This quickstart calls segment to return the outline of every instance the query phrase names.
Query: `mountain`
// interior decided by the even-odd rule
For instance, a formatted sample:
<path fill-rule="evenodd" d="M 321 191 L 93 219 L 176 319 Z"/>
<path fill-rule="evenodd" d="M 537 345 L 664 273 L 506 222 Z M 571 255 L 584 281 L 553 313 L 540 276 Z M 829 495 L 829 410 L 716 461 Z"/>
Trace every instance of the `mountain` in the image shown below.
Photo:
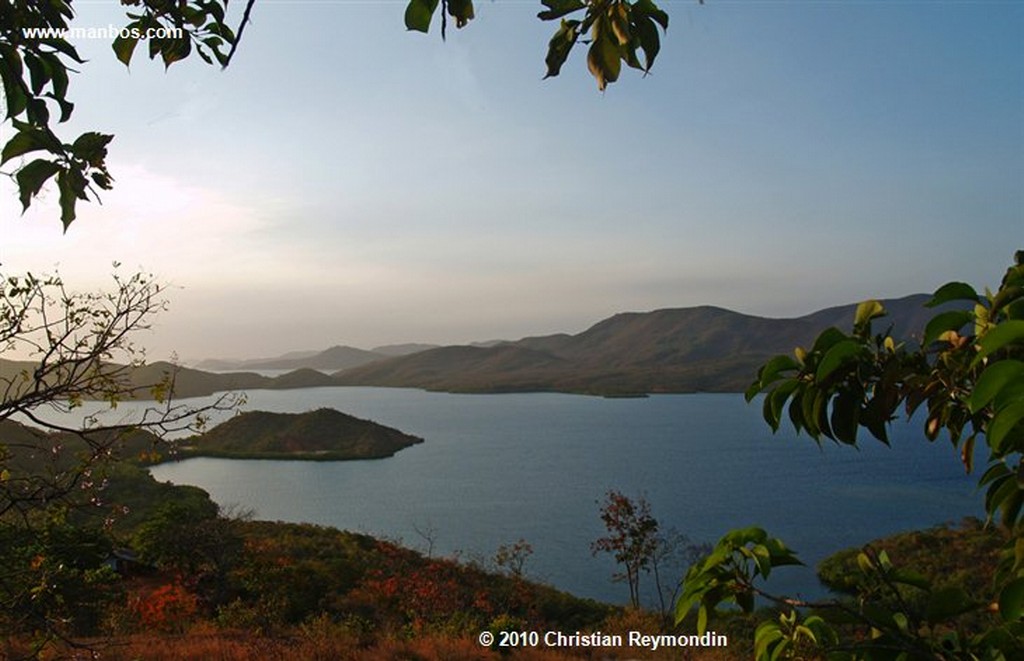
<path fill-rule="evenodd" d="M 341 460 L 382 458 L 394 455 L 397 451 L 418 443 L 423 443 L 423 439 L 371 421 L 365 420 L 327 408 L 299 414 L 272 413 L 263 411 L 253 411 L 242 413 L 200 435 L 192 437 L 179 446 L 178 457 L 209 456 L 236 458 L 255 458 Z"/>
<path fill-rule="evenodd" d="M 285 370 L 312 369 L 324 371 L 336 371 L 358 366 L 396 354 L 386 354 L 340 345 L 318 352 L 293 352 L 274 358 L 232 361 L 212 359 L 202 361 L 196 366 L 202 369 L 223 371 L 234 370 Z"/>
<path fill-rule="evenodd" d="M 457 392 L 560 391 L 607 395 L 625 395 L 663 392 L 742 391 L 752 380 L 759 366 L 772 356 L 810 344 L 820 331 L 830 326 L 849 328 L 857 305 L 845 305 L 790 319 L 763 318 L 709 306 L 617 314 L 576 335 L 560 334 L 528 338 L 488 347 L 470 346 L 444 347 L 335 372 L 335 382 L 345 385 L 411 387 Z M 929 297 L 922 294 L 883 302 L 890 315 L 881 322 L 892 324 L 895 335 L 906 340 L 919 336 L 926 322 L 936 312 L 922 307 Z M 876 328 L 887 328 L 876 322 Z"/>
<path fill-rule="evenodd" d="M 742 392 L 752 381 L 759 366 L 774 355 L 808 345 L 828 326 L 850 329 L 856 305 L 844 305 L 789 319 L 764 318 L 708 306 L 616 314 L 577 334 L 558 334 L 466 346 L 424 347 L 430 345 L 390 345 L 371 352 L 340 345 L 319 353 L 260 361 L 243 361 L 253 369 L 292 369 L 287 373 L 273 378 L 250 372 L 213 373 L 155 362 L 131 372 L 137 398 L 149 398 L 151 386 L 173 372 L 175 397 L 201 396 L 225 390 L 306 388 L 343 385 L 405 387 L 454 392 L 556 391 L 615 396 L 697 391 Z M 922 307 L 930 297 L 922 294 L 883 301 L 889 316 L 875 322 L 876 331 L 885 331 L 891 324 L 893 337 L 910 341 L 919 337 L 927 321 L 940 310 Z M 0 385 L 19 382 L 15 375 L 32 364 L 0 360 Z M 335 370 L 330 365 L 347 366 Z"/>
<path fill-rule="evenodd" d="M 434 348 L 437 348 L 441 345 L 432 344 L 410 343 L 398 344 L 378 346 L 370 350 L 374 353 L 381 354 L 384 356 L 400 356 L 407 355 Z"/>
<path fill-rule="evenodd" d="M 203 370 L 225 371 L 252 369 L 246 366 L 253 364 L 258 364 L 270 361 L 298 359 L 303 359 L 317 355 L 321 351 L 317 350 L 304 350 L 302 351 L 291 351 L 276 357 L 270 358 L 236 360 L 228 359 L 205 359 L 195 363 L 195 368 Z"/>
<path fill-rule="evenodd" d="M 176 398 L 205 396 L 217 392 L 258 389 L 283 389 L 304 388 L 337 385 L 335 380 L 322 372 L 311 369 L 298 369 L 273 378 L 250 372 L 215 373 L 180 366 L 167 362 L 159 361 L 125 370 L 122 366 L 110 365 L 111 374 L 118 373 L 118 377 L 123 385 L 121 396 L 136 399 L 153 399 L 169 387 Z M 22 373 L 31 375 L 36 365 L 30 362 L 0 359 L 0 390 L 10 399 L 26 394 L 34 385 L 32 380 L 23 380 Z M 96 393 L 96 398 L 101 398 L 100 393 Z"/>

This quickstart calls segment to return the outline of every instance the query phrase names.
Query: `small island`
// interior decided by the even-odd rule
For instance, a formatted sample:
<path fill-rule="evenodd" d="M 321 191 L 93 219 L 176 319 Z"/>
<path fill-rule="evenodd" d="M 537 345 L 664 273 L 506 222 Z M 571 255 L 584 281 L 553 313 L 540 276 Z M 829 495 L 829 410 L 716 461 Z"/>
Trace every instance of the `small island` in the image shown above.
<path fill-rule="evenodd" d="M 210 457 L 241 459 L 275 459 L 329 461 L 386 458 L 407 447 L 423 442 L 423 439 L 371 421 L 358 418 L 330 408 L 322 408 L 300 414 L 274 413 L 263 411 L 244 412 L 203 433 L 181 441 L 173 454 L 173 458 Z"/>

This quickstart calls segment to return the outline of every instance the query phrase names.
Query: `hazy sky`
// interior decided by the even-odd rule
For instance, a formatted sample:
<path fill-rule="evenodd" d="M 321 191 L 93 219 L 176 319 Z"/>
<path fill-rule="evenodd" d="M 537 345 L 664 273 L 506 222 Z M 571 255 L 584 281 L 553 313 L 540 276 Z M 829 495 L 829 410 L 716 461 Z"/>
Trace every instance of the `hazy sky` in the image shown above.
<path fill-rule="evenodd" d="M 97 204 L 80 205 L 80 218 L 62 237 L 54 191 L 23 216 L 10 182 L 0 182 L 0 268 L 7 273 L 59 269 L 68 282 L 85 289 L 107 283 L 113 260 L 171 282 L 171 307 L 146 339 L 152 357 L 257 357 L 342 343 L 366 347 L 397 342 L 453 343 L 582 329 L 615 312 L 710 304 L 771 316 L 796 316 L 830 305 L 931 290 L 951 278 L 993 286 L 1024 239 L 1024 4 L 1017 2 L 664 2 L 672 21 L 653 73 L 645 79 L 631 71 L 599 94 L 578 47 L 558 78 L 542 81 L 546 44 L 556 26 L 536 19 L 539 1 L 478 1 L 476 21 L 447 39 L 404 32 L 404 2 L 259 0 L 235 61 L 226 72 L 193 59 L 165 71 L 138 52 L 129 72 L 98 39 L 76 43 L 90 60 L 71 84 L 76 113 L 67 132 L 96 129 L 116 133 L 109 164 L 117 186 Z M 75 1 L 79 27 L 125 23 L 119 3 Z"/>

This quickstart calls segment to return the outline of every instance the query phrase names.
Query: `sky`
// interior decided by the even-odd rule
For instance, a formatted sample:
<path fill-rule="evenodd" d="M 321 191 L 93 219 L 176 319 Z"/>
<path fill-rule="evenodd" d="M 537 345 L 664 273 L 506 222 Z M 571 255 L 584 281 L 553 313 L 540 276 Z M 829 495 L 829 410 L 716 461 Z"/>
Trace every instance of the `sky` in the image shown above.
<path fill-rule="evenodd" d="M 578 46 L 558 77 L 544 80 L 544 54 L 555 25 L 538 20 L 539 1 L 476 2 L 477 19 L 447 37 L 405 32 L 401 1 L 259 0 L 234 61 L 224 72 L 194 58 L 165 70 L 139 53 L 126 69 L 102 39 L 75 42 L 89 61 L 71 81 L 75 113 L 62 135 L 95 129 L 116 134 L 108 162 L 116 183 L 99 204 L 79 204 L 79 219 L 63 234 L 53 190 L 23 215 L 11 181 L 0 181 L 0 273 L 58 271 L 73 288 L 109 288 L 112 269 L 149 272 L 168 285 L 169 308 L 141 340 L 156 359 L 174 353 L 182 359 L 262 357 L 345 344 L 362 347 L 408 342 L 448 344 L 582 330 L 617 312 L 710 304 L 771 317 L 797 316 L 835 305 L 934 290 L 949 279 L 994 287 L 1024 239 L 1024 4 L 1016 2 L 660 2 L 672 19 L 651 75 L 624 70 L 621 80 L 599 93 Z M 125 24 L 120 3 L 75 1 L 77 27 Z"/>

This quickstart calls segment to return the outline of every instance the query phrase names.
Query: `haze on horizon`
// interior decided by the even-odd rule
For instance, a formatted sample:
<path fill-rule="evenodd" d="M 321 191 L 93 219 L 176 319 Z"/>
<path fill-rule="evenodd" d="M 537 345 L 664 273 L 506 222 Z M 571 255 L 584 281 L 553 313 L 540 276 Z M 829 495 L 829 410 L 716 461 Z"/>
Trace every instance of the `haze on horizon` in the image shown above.
<path fill-rule="evenodd" d="M 77 43 L 89 61 L 71 83 L 75 114 L 64 135 L 87 129 L 114 133 L 110 164 L 116 187 L 98 204 L 80 206 L 79 218 L 63 237 L 53 195 L 23 215 L 11 182 L 0 180 L 0 269 L 4 274 L 58 269 L 72 286 L 84 289 L 108 284 L 112 261 L 171 282 L 170 308 L 143 339 L 151 356 L 253 358 L 344 344 L 366 348 L 405 341 L 444 344 L 579 331 L 616 312 L 710 304 L 767 316 L 798 316 L 831 305 L 930 291 L 949 279 L 994 286 L 1024 237 L 1024 5 L 1009 2 L 893 3 L 666 3 L 672 22 L 651 76 L 628 71 L 603 94 L 597 91 L 578 48 L 557 78 L 543 81 L 545 46 L 556 25 L 536 20 L 539 2 L 479 3 L 475 22 L 441 39 L 403 31 L 403 2 L 261 2 L 231 67 L 223 72 L 190 60 L 168 70 L 138 55 L 128 72 L 99 40 Z M 79 27 L 124 23 L 120 4 L 76 2 Z"/>

